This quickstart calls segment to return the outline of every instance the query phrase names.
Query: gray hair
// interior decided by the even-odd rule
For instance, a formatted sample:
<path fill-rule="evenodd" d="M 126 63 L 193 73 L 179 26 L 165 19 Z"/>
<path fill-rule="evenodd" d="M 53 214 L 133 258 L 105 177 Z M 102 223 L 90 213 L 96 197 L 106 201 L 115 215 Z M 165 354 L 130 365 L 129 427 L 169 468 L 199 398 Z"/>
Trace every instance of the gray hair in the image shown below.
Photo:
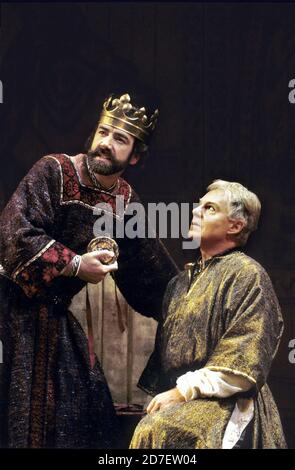
<path fill-rule="evenodd" d="M 229 217 L 235 219 L 240 219 L 244 221 L 245 225 L 240 233 L 236 235 L 236 241 L 238 245 L 245 245 L 249 236 L 257 227 L 261 209 L 261 204 L 258 198 L 255 194 L 239 183 L 235 182 L 230 182 L 222 180 L 216 180 L 207 187 L 207 191 L 222 190 L 227 194 L 230 207 Z"/>

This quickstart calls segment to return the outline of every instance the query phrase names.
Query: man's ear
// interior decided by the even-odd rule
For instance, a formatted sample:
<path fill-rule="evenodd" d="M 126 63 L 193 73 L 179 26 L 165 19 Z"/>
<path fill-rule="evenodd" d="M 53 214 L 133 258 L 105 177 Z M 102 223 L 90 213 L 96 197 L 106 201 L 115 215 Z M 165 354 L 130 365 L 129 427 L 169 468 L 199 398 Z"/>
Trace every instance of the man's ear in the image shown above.
<path fill-rule="evenodd" d="M 130 165 L 134 165 L 137 164 L 140 158 L 140 155 L 138 154 L 132 154 L 132 155 L 129 162 Z"/>
<path fill-rule="evenodd" d="M 245 226 L 245 221 L 244 221 L 241 219 L 230 219 L 229 222 L 229 227 L 227 233 L 229 235 L 237 235 L 242 231 Z"/>

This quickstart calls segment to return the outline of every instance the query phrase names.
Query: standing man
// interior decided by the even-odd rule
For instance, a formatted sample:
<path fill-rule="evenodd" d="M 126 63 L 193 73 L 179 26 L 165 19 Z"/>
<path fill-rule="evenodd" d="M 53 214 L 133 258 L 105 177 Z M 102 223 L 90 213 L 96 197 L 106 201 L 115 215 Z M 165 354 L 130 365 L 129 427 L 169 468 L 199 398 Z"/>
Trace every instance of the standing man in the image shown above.
<path fill-rule="evenodd" d="M 125 212 L 130 202 L 139 200 L 133 190 L 121 176 L 127 165 L 135 165 L 147 149 L 147 143 L 157 119 L 157 111 L 148 119 L 144 109 L 132 105 L 128 94 L 116 99 L 110 98 L 105 101 L 96 131 L 87 154 L 80 154 L 72 157 L 65 154 L 54 154 L 43 157 L 37 162 L 21 182 L 2 214 L 0 238 L 0 261 L 2 265 L 0 280 L 0 339 L 3 345 L 4 359 L 0 367 L 0 441 L 2 447 L 23 447 L 104 448 L 116 445 L 115 414 L 110 393 L 99 362 L 91 363 L 87 340 L 81 327 L 68 309 L 72 297 L 84 287 L 87 282 L 96 283 L 102 280 L 108 272 L 117 272 L 116 280 L 124 296 L 131 306 L 145 315 L 158 317 L 166 284 L 176 274 L 176 267 L 158 239 L 118 239 L 120 254 L 118 261 L 109 265 L 103 264 L 106 251 L 87 253 L 87 245 L 93 237 L 93 229 L 96 218 L 92 210 L 98 203 L 107 203 L 112 207 L 114 218 L 120 218 L 123 214 L 116 214 L 116 196 L 123 196 Z"/>
<path fill-rule="evenodd" d="M 200 257 L 190 270 L 181 273 L 169 282 L 163 304 L 163 315 L 158 328 L 155 349 L 141 378 L 139 384 L 154 397 L 147 408 L 148 416 L 141 421 L 135 431 L 131 444 L 132 448 L 275 448 L 284 448 L 286 445 L 278 411 L 266 381 L 283 332 L 283 321 L 278 301 L 268 275 L 261 265 L 241 251 L 252 231 L 256 229 L 260 213 L 260 203 L 256 195 L 238 183 L 217 180 L 208 187 L 208 192 L 200 200 L 198 207 L 194 209 L 189 235 L 200 242 Z"/>

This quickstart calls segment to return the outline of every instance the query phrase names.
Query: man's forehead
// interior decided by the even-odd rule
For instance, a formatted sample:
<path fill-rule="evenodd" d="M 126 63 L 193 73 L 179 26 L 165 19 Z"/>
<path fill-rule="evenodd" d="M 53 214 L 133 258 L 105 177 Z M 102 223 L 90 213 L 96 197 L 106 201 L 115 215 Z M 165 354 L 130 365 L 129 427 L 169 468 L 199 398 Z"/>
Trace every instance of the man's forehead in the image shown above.
<path fill-rule="evenodd" d="M 220 205 L 221 204 L 225 203 L 226 204 L 228 203 L 228 199 L 227 195 L 225 191 L 219 189 L 215 189 L 206 193 L 204 196 L 199 199 L 199 202 L 203 203 L 210 202 L 216 203 Z"/>
<path fill-rule="evenodd" d="M 120 128 L 118 128 L 114 126 L 108 125 L 110 124 L 99 123 L 98 127 L 99 129 L 103 129 L 121 134 L 121 135 L 131 139 L 133 138 L 133 136 L 127 132 Z"/>

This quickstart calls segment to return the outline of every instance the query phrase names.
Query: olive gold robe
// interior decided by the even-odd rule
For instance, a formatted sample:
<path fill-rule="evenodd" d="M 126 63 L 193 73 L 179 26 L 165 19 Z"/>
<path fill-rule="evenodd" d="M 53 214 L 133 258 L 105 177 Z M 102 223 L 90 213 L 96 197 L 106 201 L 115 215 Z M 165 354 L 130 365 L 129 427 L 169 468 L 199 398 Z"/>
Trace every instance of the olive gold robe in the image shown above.
<path fill-rule="evenodd" d="M 253 430 L 251 439 L 253 448 L 284 448 L 286 445 L 278 411 L 271 393 L 266 382 L 272 361 L 276 353 L 283 330 L 283 321 L 279 305 L 269 277 L 260 264 L 240 251 L 234 250 L 214 257 L 206 262 L 204 270 L 196 275 L 190 284 L 186 270 L 173 278 L 168 285 L 163 304 L 163 315 L 158 327 L 155 349 L 139 382 L 139 386 L 154 396 L 175 387 L 177 378 L 185 373 L 206 367 L 214 371 L 229 372 L 247 378 L 252 385 L 249 391 L 233 395 L 227 398 L 200 398 L 171 406 L 146 417 L 140 422 L 134 434 L 130 448 L 222 448 L 222 439 L 238 398 L 253 398 L 254 402 Z"/>

